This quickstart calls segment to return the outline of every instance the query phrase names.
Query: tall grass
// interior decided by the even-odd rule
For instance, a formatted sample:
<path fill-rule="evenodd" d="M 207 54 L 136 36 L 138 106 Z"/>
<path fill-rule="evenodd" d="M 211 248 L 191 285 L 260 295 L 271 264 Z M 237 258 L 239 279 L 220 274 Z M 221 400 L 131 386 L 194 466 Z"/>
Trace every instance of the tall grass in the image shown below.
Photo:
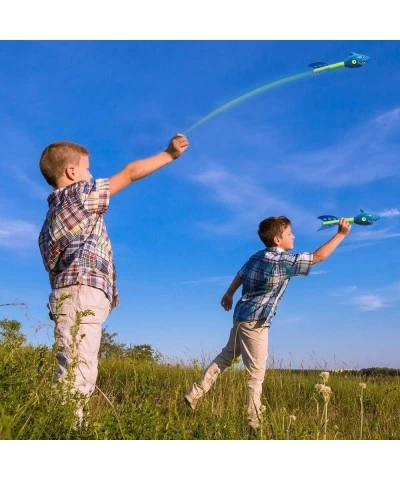
<path fill-rule="evenodd" d="M 62 394 L 53 382 L 55 367 L 54 353 L 43 347 L 0 344 L 0 439 L 222 439 L 292 439 L 306 440 L 375 439 L 400 439 L 400 382 L 398 376 L 363 376 L 357 372 L 330 373 L 329 382 L 330 390 L 329 407 L 315 387 L 320 380 L 320 371 L 282 369 L 273 367 L 268 369 L 265 378 L 262 401 L 266 408 L 262 425 L 256 432 L 249 431 L 245 418 L 246 372 L 236 365 L 221 375 L 214 386 L 200 402 L 196 411 L 192 412 L 184 405 L 183 398 L 194 381 L 199 381 L 204 365 L 196 361 L 191 365 L 180 363 L 171 365 L 153 362 L 140 362 L 128 359 L 100 361 L 97 387 L 89 403 L 89 420 L 87 426 L 79 431 L 74 428 L 74 405 L 64 404 Z"/>

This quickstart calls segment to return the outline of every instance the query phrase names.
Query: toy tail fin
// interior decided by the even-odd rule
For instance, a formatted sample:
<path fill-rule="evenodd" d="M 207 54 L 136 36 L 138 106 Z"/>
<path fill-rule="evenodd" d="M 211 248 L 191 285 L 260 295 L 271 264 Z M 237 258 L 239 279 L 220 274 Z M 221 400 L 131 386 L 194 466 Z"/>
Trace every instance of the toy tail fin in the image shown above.
<path fill-rule="evenodd" d="M 322 224 L 318 231 L 328 229 L 333 227 L 338 224 L 339 220 L 338 217 L 336 217 L 332 215 L 323 215 L 316 218 L 322 220 Z"/>

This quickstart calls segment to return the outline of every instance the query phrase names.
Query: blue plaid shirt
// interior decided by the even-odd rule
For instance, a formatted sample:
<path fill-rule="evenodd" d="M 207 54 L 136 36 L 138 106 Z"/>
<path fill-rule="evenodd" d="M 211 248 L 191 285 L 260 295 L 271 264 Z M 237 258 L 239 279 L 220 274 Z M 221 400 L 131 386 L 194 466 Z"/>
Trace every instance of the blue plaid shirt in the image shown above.
<path fill-rule="evenodd" d="M 247 322 L 257 320 L 265 320 L 265 325 L 270 326 L 274 315 L 291 277 L 301 275 L 308 275 L 311 269 L 313 258 L 313 253 L 307 253 L 291 254 L 277 247 L 269 247 L 254 254 L 250 258 L 239 271 L 237 274 L 243 281 L 242 296 L 236 304 L 233 317 L 233 320 Z"/>

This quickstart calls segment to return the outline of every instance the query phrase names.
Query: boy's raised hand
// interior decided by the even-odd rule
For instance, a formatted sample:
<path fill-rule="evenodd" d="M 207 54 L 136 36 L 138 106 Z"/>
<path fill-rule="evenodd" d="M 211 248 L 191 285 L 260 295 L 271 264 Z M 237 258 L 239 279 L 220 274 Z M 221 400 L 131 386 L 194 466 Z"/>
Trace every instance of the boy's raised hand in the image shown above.
<path fill-rule="evenodd" d="M 174 160 L 178 158 L 187 148 L 189 146 L 189 142 L 187 138 L 182 134 L 178 133 L 171 139 L 168 146 L 165 151 L 169 153 L 173 158 Z"/>
<path fill-rule="evenodd" d="M 338 229 L 338 233 L 340 233 L 346 236 L 347 236 L 351 229 L 351 224 L 345 219 L 347 218 L 342 218 L 339 220 Z"/>

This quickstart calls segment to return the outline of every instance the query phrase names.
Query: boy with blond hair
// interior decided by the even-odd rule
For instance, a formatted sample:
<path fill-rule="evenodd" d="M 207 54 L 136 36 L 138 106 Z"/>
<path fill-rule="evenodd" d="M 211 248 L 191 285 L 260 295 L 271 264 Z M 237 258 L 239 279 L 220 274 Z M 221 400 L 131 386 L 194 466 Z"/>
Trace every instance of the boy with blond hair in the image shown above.
<path fill-rule="evenodd" d="M 259 427 L 262 413 L 261 396 L 268 353 L 268 332 L 280 301 L 291 278 L 300 275 L 308 275 L 313 265 L 326 259 L 344 239 L 350 231 L 351 226 L 344 217 L 340 219 L 337 232 L 332 238 L 313 253 L 309 252 L 295 254 L 287 253 L 293 249 L 295 237 L 292 232 L 290 220 L 284 216 L 267 218 L 259 224 L 258 236 L 267 248 L 252 255 L 239 271 L 221 300 L 222 307 L 227 311 L 232 308 L 234 292 L 243 284 L 242 295 L 234 308 L 233 323 L 227 344 L 207 368 L 204 373 L 201 383 L 194 383 L 190 391 L 185 397 L 186 404 L 194 411 L 199 400 L 212 386 L 220 373 L 227 368 L 241 355 L 245 367 L 249 375 L 247 387 L 247 419 L 249 427 L 255 429 Z"/>
<path fill-rule="evenodd" d="M 98 358 L 103 324 L 111 310 L 119 304 L 113 255 L 103 216 L 108 209 L 111 197 L 134 182 L 173 162 L 187 149 L 189 142 L 183 134 L 177 134 L 170 141 L 165 150 L 152 156 L 129 163 L 121 171 L 110 177 L 93 180 L 89 170 L 89 152 L 84 146 L 68 141 L 53 142 L 45 148 L 40 159 L 40 169 L 45 179 L 55 189 L 48 197 L 49 209 L 39 236 L 39 245 L 44 265 L 49 275 L 51 290 L 49 301 L 50 318 L 55 322 L 55 335 L 58 369 L 55 377 L 64 384 L 72 377 L 72 393 L 77 392 L 82 399 L 76 411 L 78 424 L 82 422 L 84 405 L 94 390 L 98 372 Z M 67 373 L 72 369 L 74 373 L 69 378 Z"/>

